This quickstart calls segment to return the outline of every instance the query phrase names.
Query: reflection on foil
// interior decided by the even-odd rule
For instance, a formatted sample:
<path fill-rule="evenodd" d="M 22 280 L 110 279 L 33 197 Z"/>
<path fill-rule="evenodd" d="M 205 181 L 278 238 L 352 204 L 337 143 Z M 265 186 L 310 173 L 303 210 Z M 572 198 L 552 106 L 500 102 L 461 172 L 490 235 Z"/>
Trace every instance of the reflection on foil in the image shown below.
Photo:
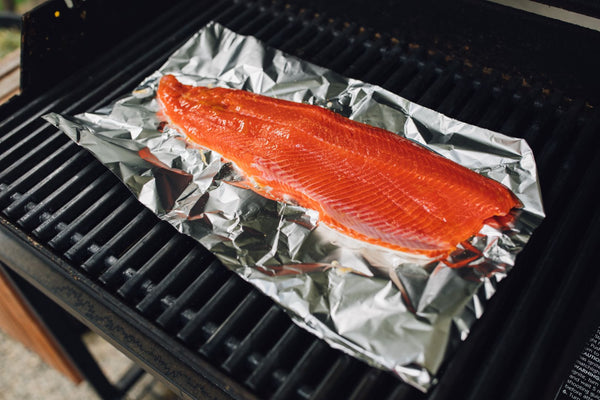
<path fill-rule="evenodd" d="M 544 216 L 532 152 L 523 140 L 511 138 L 451 119 L 406 100 L 383 89 L 350 79 L 265 46 L 254 38 L 238 35 L 212 22 L 176 51 L 160 69 L 143 81 L 131 94 L 96 112 L 72 116 L 49 114 L 44 117 L 62 130 L 73 140 L 90 151 L 128 186 L 135 196 L 156 214 L 212 251 L 223 263 L 284 307 L 296 323 L 327 341 L 330 345 L 380 368 L 390 370 L 409 383 L 425 391 L 433 385 L 439 368 L 460 341 L 466 338 L 474 321 L 481 316 L 487 300 L 494 294 L 497 283 L 510 271 L 516 257 Z M 363 243 L 319 224 L 317 212 L 265 199 L 244 186 L 243 178 L 217 153 L 200 148 L 184 140 L 184 136 L 161 121 L 155 95 L 159 78 L 172 73 L 184 84 L 238 88 L 278 98 L 324 106 L 353 119 L 396 132 L 509 187 L 525 205 L 507 226 L 490 224 L 452 254 L 446 263 Z"/>

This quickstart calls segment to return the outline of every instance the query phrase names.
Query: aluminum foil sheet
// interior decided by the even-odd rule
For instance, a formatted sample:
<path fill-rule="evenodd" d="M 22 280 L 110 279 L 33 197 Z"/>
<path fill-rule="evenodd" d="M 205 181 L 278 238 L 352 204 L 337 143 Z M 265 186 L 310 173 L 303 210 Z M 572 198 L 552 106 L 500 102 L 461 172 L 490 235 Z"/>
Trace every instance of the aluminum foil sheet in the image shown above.
<path fill-rule="evenodd" d="M 285 308 L 295 322 L 335 347 L 377 367 L 391 371 L 425 392 L 435 383 L 437 371 L 467 335 L 474 321 L 482 315 L 487 301 L 494 293 L 498 282 L 508 273 L 517 255 L 544 216 L 533 154 L 524 140 L 511 138 L 445 117 L 376 86 L 349 79 L 266 46 L 254 38 L 239 35 L 211 22 L 177 50 L 160 69 L 144 80 L 130 94 L 100 110 L 75 116 L 45 115 L 46 119 L 64 131 L 73 140 L 90 151 L 125 183 L 138 199 L 157 215 L 210 249 L 223 263 Z M 486 226 L 470 242 L 473 248 L 458 249 L 451 257 L 451 262 L 472 258 L 466 267 L 450 268 L 444 263 L 367 244 L 347 237 L 318 223 L 318 212 L 269 200 L 235 183 L 241 178 L 233 167 L 215 153 L 185 142 L 184 136 L 158 118 L 159 106 L 155 97 L 159 78 L 170 73 L 186 84 L 238 88 L 269 96 L 327 107 L 350 118 L 398 133 L 511 188 L 524 205 L 506 230 Z"/>

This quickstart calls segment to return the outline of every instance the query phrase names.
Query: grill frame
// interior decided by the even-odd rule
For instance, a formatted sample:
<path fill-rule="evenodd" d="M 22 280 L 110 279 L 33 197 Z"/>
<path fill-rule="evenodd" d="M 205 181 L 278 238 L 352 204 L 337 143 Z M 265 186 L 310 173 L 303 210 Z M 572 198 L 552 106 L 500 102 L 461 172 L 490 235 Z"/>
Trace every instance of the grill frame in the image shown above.
<path fill-rule="evenodd" d="M 190 360 L 190 352 L 177 342 L 153 335 L 157 330 L 151 325 L 143 321 L 130 310 L 122 307 L 122 303 L 115 298 L 106 296 L 106 293 L 79 271 L 43 247 L 37 247 L 32 252 L 30 239 L 10 225 L 3 224 L 0 233 L 4 251 L 12 256 L 4 255 L 3 259 L 10 268 L 55 302 L 138 364 L 149 370 L 177 393 L 187 397 L 191 393 L 200 397 L 207 392 L 202 378 L 212 383 L 235 398 L 257 398 L 200 357 L 194 357 Z M 191 366 L 201 366 L 200 370 Z"/>
<path fill-rule="evenodd" d="M 94 210 L 73 215 L 60 232 L 48 233 L 54 214 L 32 231 L 33 221 L 44 213 L 26 197 L 19 195 L 17 186 L 0 189 L 0 240 L 3 244 L 0 259 L 128 356 L 148 368 L 183 396 L 206 395 L 205 389 L 193 381 L 200 376 L 237 398 L 251 398 L 256 394 L 283 399 L 303 389 L 307 382 L 320 382 L 307 371 L 320 359 L 327 360 L 327 377 L 312 390 L 322 396 L 341 390 L 339 382 L 347 371 L 359 381 L 354 388 L 354 398 L 425 398 L 422 394 L 382 373 L 334 352 L 289 322 L 278 332 L 282 335 L 281 348 L 300 342 L 307 353 L 296 358 L 296 364 L 288 365 L 292 378 L 280 380 L 275 369 L 240 373 L 242 360 L 223 361 L 223 371 L 206 359 L 223 357 L 215 343 L 223 344 L 226 335 L 203 323 L 214 307 L 190 316 L 190 328 L 179 331 L 172 326 L 182 309 L 172 311 L 154 324 L 145 315 L 156 315 L 160 302 L 160 283 L 138 303 L 135 293 L 146 284 L 135 279 L 135 270 L 158 268 L 132 255 L 129 260 L 117 259 L 106 269 L 108 251 L 124 252 L 128 238 L 170 252 L 182 239 L 165 223 L 157 223 L 144 207 L 127 199 L 125 190 L 110 173 L 97 168 L 89 155 L 60 134 L 36 120 L 35 116 L 61 107 L 69 113 L 96 108 L 131 87 L 162 62 L 158 59 L 140 71 L 135 64 L 121 72 L 109 61 L 152 30 L 152 26 L 114 48 L 73 77 L 41 93 L 25 90 L 23 96 L 0 108 L 3 133 L 1 144 L 7 145 L 25 128 L 44 151 L 39 157 L 61 148 L 73 157 L 47 177 L 29 185 L 40 193 L 55 185 L 59 175 L 70 168 L 82 170 L 76 175 L 96 174 L 99 182 L 71 199 L 75 211 L 78 199 L 105 195 L 99 214 L 111 215 L 110 206 L 134 217 L 122 230 L 127 234 L 99 245 L 87 240 L 107 229 L 107 222 L 72 240 L 69 228 L 94 219 Z M 446 109 L 451 116 L 516 135 L 529 117 L 535 120 L 521 136 L 527 138 L 538 155 L 543 188 L 558 180 L 561 186 L 579 194 L 568 204 L 558 189 L 547 191 L 545 198 L 550 215 L 519 258 L 518 265 L 508 277 L 469 337 L 445 368 L 439 386 L 428 396 L 433 399 L 466 398 L 493 398 L 501 392 L 514 399 L 534 390 L 526 381 L 537 373 L 519 374 L 505 372 L 511 363 L 538 365 L 543 357 L 502 357 L 502 349 L 516 345 L 524 349 L 531 341 L 519 335 L 519 330 L 542 305 L 538 294 L 558 289 L 568 294 L 571 286 L 541 278 L 551 264 L 550 273 L 557 273 L 559 265 L 554 259 L 570 262 L 563 248 L 579 225 L 590 226 L 585 245 L 598 236 L 593 223 L 587 223 L 577 210 L 590 208 L 595 196 L 576 189 L 594 186 L 599 177 L 594 172 L 600 158 L 592 150 L 597 142 L 598 116 L 581 116 L 592 112 L 584 102 L 566 101 L 560 93 L 548 96 L 540 89 L 521 88 L 514 81 L 503 87 L 501 76 L 483 73 L 470 76 L 474 71 L 457 62 L 447 62 L 442 54 L 427 52 L 341 20 L 329 21 L 326 16 L 279 3 L 258 3 L 258 11 L 241 2 L 220 2 L 213 7 L 223 23 L 248 34 L 257 13 L 271 11 L 275 17 L 258 32 L 267 35 L 281 27 L 287 27 L 266 41 L 324 62 L 332 49 L 351 43 L 328 67 L 343 68 L 347 59 L 356 58 L 343 73 L 379 76 L 365 68 L 364 61 L 375 55 L 381 57 L 380 69 L 387 69 L 388 77 L 382 85 L 424 105 Z M 232 314 L 239 319 L 246 307 L 267 307 L 262 317 L 268 322 L 288 318 L 249 287 L 245 288 L 246 298 Z M 228 285 L 221 296 L 208 296 L 217 305 L 245 284 L 222 269 L 220 282 Z M 534 354 L 544 353 L 543 343 L 567 336 L 552 332 L 563 324 L 556 318 L 539 328 L 544 335 Z M 83 96 L 68 91 L 80 82 L 105 79 L 108 83 Z M 581 328 L 569 339 L 581 347 L 594 325 L 578 323 Z M 576 272 L 570 279 L 583 282 L 587 276 L 586 259 L 575 258 Z M 27 181 L 29 175 L 19 175 L 19 163 L 0 174 L 0 180 L 13 173 L 12 184 Z M 128 228 L 141 223 L 152 227 L 146 241 Z M 520 308 L 522 315 L 510 321 L 510 328 L 502 327 L 503 313 Z M 493 361 L 483 372 L 465 379 L 464 370 Z M 282 361 L 275 351 L 256 362 L 274 366 Z M 514 379 L 517 389 L 504 389 L 496 374 Z M 541 259 L 537 258 L 547 240 L 553 240 L 555 250 Z M 576 355 L 563 351 L 561 368 L 566 370 Z M 310 36 L 331 37 L 331 45 L 320 47 Z M 556 372 L 546 391 L 557 388 L 564 374 Z M 177 39 L 171 38 L 164 48 L 175 48 L 186 36 L 181 33 Z M 203 340 L 202 334 L 214 338 L 209 344 L 203 343 L 198 353 L 190 350 Z M 0 162 L 18 161 L 18 157 L 1 153 Z M 9 153 L 16 154 L 23 142 L 15 141 Z M 245 386 L 226 373 L 245 376 Z M 461 108 L 448 99 L 466 97 Z M 254 344 L 249 340 L 237 346 L 246 346 L 246 356 Z M 557 164 L 552 156 L 564 153 L 565 160 Z M 95 246 L 95 254 L 84 260 L 83 254 Z M 280 385 L 273 389 L 264 389 L 270 380 Z M 446 100 L 436 103 L 440 93 L 446 92 Z M 200 27 L 200 18 L 185 25 Z M 186 294 L 186 303 L 201 284 Z M 480 354 L 489 348 L 493 342 L 492 355 Z M 137 71 L 137 75 L 122 79 L 129 71 Z M 573 299 L 561 308 L 573 309 Z M 460 94 L 465 85 L 470 96 Z M 552 126 L 549 140 L 543 135 Z M 19 227 L 13 223 L 27 216 Z M 170 235 L 165 239 L 157 239 L 160 233 Z M 300 31 L 290 37 L 294 26 Z M 455 385 L 459 379 L 470 384 Z M 552 212 L 564 208 L 564 215 Z M 182 272 L 190 268 L 181 263 Z M 35 153 L 33 148 L 23 154 Z M 580 155 L 590 155 L 591 161 Z"/>

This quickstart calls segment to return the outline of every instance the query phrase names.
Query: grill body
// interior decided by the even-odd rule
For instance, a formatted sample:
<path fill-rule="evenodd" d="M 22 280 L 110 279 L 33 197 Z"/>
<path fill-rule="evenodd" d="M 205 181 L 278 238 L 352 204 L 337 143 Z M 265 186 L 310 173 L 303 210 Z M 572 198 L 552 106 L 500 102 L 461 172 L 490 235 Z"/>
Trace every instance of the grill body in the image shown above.
<path fill-rule="evenodd" d="M 0 261 L 185 397 L 229 396 L 238 398 L 311 399 L 325 398 L 356 399 L 492 399 L 553 398 L 583 343 L 599 324 L 600 274 L 594 266 L 595 247 L 598 242 L 600 209 L 596 201 L 600 185 L 599 120 L 597 111 L 579 85 L 571 94 L 552 86 L 549 72 L 525 79 L 519 72 L 532 70 L 512 64 L 510 73 L 490 67 L 495 57 L 479 52 L 469 61 L 463 47 L 456 51 L 431 41 L 433 35 L 393 28 L 381 14 L 369 18 L 350 7 L 342 11 L 336 1 L 322 8 L 317 3 L 231 1 L 180 1 L 168 6 L 160 2 L 132 2 L 128 6 L 109 1 L 81 2 L 68 9 L 62 1 L 50 1 L 27 16 L 24 21 L 23 94 L 0 108 Z M 38 117 L 49 111 L 72 114 L 98 108 L 121 96 L 161 65 L 171 52 L 212 19 L 241 34 L 255 35 L 267 44 L 344 74 L 375 84 L 457 119 L 527 140 L 536 155 L 547 216 L 469 336 L 443 368 L 438 385 L 426 396 L 391 376 L 328 347 L 325 343 L 295 326 L 279 307 L 220 265 L 210 253 L 157 218 L 134 200 L 125 187 L 91 156 Z M 120 20 L 119 28 L 103 37 L 98 31 L 110 20 Z M 52 39 L 45 39 L 47 29 L 60 30 Z M 221 390 L 208 393 L 203 380 Z M 578 28 L 563 28 L 576 38 Z M 454 43 L 464 47 L 459 31 Z M 565 82 L 580 80 L 575 72 Z M 598 37 L 585 31 L 585 39 Z"/>

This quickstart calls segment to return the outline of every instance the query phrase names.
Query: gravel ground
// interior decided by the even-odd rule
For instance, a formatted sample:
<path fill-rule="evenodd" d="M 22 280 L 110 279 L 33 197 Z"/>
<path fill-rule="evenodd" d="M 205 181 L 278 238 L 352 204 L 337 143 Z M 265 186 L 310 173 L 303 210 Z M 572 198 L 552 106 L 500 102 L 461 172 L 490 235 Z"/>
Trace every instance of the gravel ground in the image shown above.
<path fill-rule="evenodd" d="M 35 354 L 16 341 L 0 331 L 0 400 L 63 400 L 78 399 L 95 400 L 100 399 L 86 381 L 76 385 L 46 364 Z M 111 381 L 115 381 L 125 371 L 131 366 L 132 362 L 106 342 L 94 334 L 88 334 L 84 339 L 90 350 Z M 174 400 L 178 398 L 162 384 L 147 374 L 128 393 L 127 400 Z"/>

